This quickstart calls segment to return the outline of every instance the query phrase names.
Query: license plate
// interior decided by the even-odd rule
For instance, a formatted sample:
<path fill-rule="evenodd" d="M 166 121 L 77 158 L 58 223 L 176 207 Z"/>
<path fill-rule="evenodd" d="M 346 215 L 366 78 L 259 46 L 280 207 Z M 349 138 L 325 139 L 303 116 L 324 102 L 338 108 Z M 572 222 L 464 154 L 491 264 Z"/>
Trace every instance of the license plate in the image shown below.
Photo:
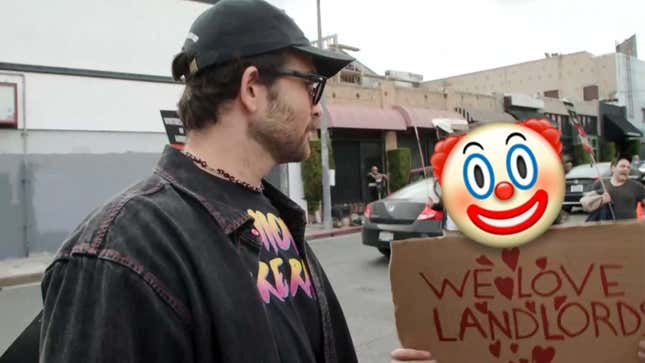
<path fill-rule="evenodd" d="M 571 185 L 571 192 L 582 192 L 583 190 L 583 185 Z"/>
<path fill-rule="evenodd" d="M 393 233 L 389 232 L 380 232 L 379 235 L 379 240 L 382 241 L 389 242 L 393 240 L 394 238 L 394 237 Z"/>

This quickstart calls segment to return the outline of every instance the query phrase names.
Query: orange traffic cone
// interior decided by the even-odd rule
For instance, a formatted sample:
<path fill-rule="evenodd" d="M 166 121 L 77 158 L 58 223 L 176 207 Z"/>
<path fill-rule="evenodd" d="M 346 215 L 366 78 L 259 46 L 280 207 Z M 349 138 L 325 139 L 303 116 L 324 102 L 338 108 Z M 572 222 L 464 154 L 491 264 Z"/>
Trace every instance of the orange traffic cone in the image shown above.
<path fill-rule="evenodd" d="M 638 202 L 636 210 L 636 215 L 638 220 L 639 219 L 643 218 L 643 207 L 642 202 Z"/>

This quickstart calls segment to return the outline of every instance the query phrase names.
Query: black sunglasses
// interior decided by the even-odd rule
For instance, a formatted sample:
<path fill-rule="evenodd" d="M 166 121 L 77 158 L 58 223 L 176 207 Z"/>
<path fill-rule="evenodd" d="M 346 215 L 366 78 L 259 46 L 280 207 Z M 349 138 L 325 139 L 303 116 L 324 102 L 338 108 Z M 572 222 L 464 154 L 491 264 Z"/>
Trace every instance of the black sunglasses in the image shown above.
<path fill-rule="evenodd" d="M 283 69 L 271 72 L 271 73 L 280 76 L 287 76 L 296 77 L 305 80 L 311 87 L 310 92 L 312 99 L 313 106 L 314 105 L 318 104 L 322 96 L 324 88 L 326 83 L 327 77 L 313 73 L 309 73 L 303 72 L 287 69 Z"/>

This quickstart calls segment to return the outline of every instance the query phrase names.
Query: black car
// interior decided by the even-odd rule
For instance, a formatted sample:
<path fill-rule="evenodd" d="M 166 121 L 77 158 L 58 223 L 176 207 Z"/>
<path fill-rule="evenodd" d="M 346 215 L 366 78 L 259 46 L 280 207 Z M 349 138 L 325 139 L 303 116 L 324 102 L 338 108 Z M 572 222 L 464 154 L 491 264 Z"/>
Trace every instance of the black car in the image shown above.
<path fill-rule="evenodd" d="M 428 178 L 409 185 L 383 199 L 374 202 L 367 205 L 364 212 L 364 222 L 362 234 L 362 244 L 375 247 L 385 256 L 390 256 L 390 245 L 391 241 L 420 237 L 434 237 L 443 235 L 443 212 L 432 209 L 428 202 L 429 198 L 435 201 L 439 200 L 434 190 L 434 178 Z"/>
<path fill-rule="evenodd" d="M 574 167 L 565 175 L 566 181 L 565 197 L 563 204 L 563 209 L 570 212 L 572 208 L 581 206 L 580 201 L 584 193 L 590 191 L 592 186 L 598 179 L 598 170 L 603 178 L 607 178 L 611 176 L 610 162 L 602 162 L 595 165 L 589 164 L 582 164 Z"/>
<path fill-rule="evenodd" d="M 566 187 L 565 196 L 563 204 L 563 209 L 568 212 L 574 207 L 580 207 L 580 200 L 585 192 L 590 191 L 593 185 L 598 179 L 598 172 L 595 165 L 589 164 L 582 164 L 572 168 L 566 175 Z M 612 176 L 610 162 L 601 162 L 596 164 L 603 179 L 608 179 Z M 643 175 L 636 169 L 631 169 L 629 178 L 633 180 L 643 182 Z"/>

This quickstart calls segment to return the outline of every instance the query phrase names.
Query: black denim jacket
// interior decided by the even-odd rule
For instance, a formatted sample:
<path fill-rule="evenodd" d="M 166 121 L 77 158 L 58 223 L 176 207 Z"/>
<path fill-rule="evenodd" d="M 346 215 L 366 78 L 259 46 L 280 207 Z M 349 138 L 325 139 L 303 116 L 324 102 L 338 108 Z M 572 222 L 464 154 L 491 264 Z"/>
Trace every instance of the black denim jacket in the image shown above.
<path fill-rule="evenodd" d="M 251 232 L 253 222 L 246 211 L 237 209 L 230 198 L 212 187 L 211 178 L 177 150 L 167 147 L 153 175 L 125 192 L 87 217 L 62 246 L 55 260 L 47 270 L 42 285 L 44 305 L 40 352 L 42 362 L 288 362 L 294 358 L 279 356 L 272 333 L 267 318 L 266 311 L 253 279 L 239 255 L 241 243 L 261 244 Z M 322 268 L 304 239 L 305 223 L 303 210 L 269 184 L 264 182 L 265 193 L 279 211 L 307 263 L 320 307 L 324 341 L 325 362 L 356 362 L 356 357 L 351 338 L 339 303 Z"/>

